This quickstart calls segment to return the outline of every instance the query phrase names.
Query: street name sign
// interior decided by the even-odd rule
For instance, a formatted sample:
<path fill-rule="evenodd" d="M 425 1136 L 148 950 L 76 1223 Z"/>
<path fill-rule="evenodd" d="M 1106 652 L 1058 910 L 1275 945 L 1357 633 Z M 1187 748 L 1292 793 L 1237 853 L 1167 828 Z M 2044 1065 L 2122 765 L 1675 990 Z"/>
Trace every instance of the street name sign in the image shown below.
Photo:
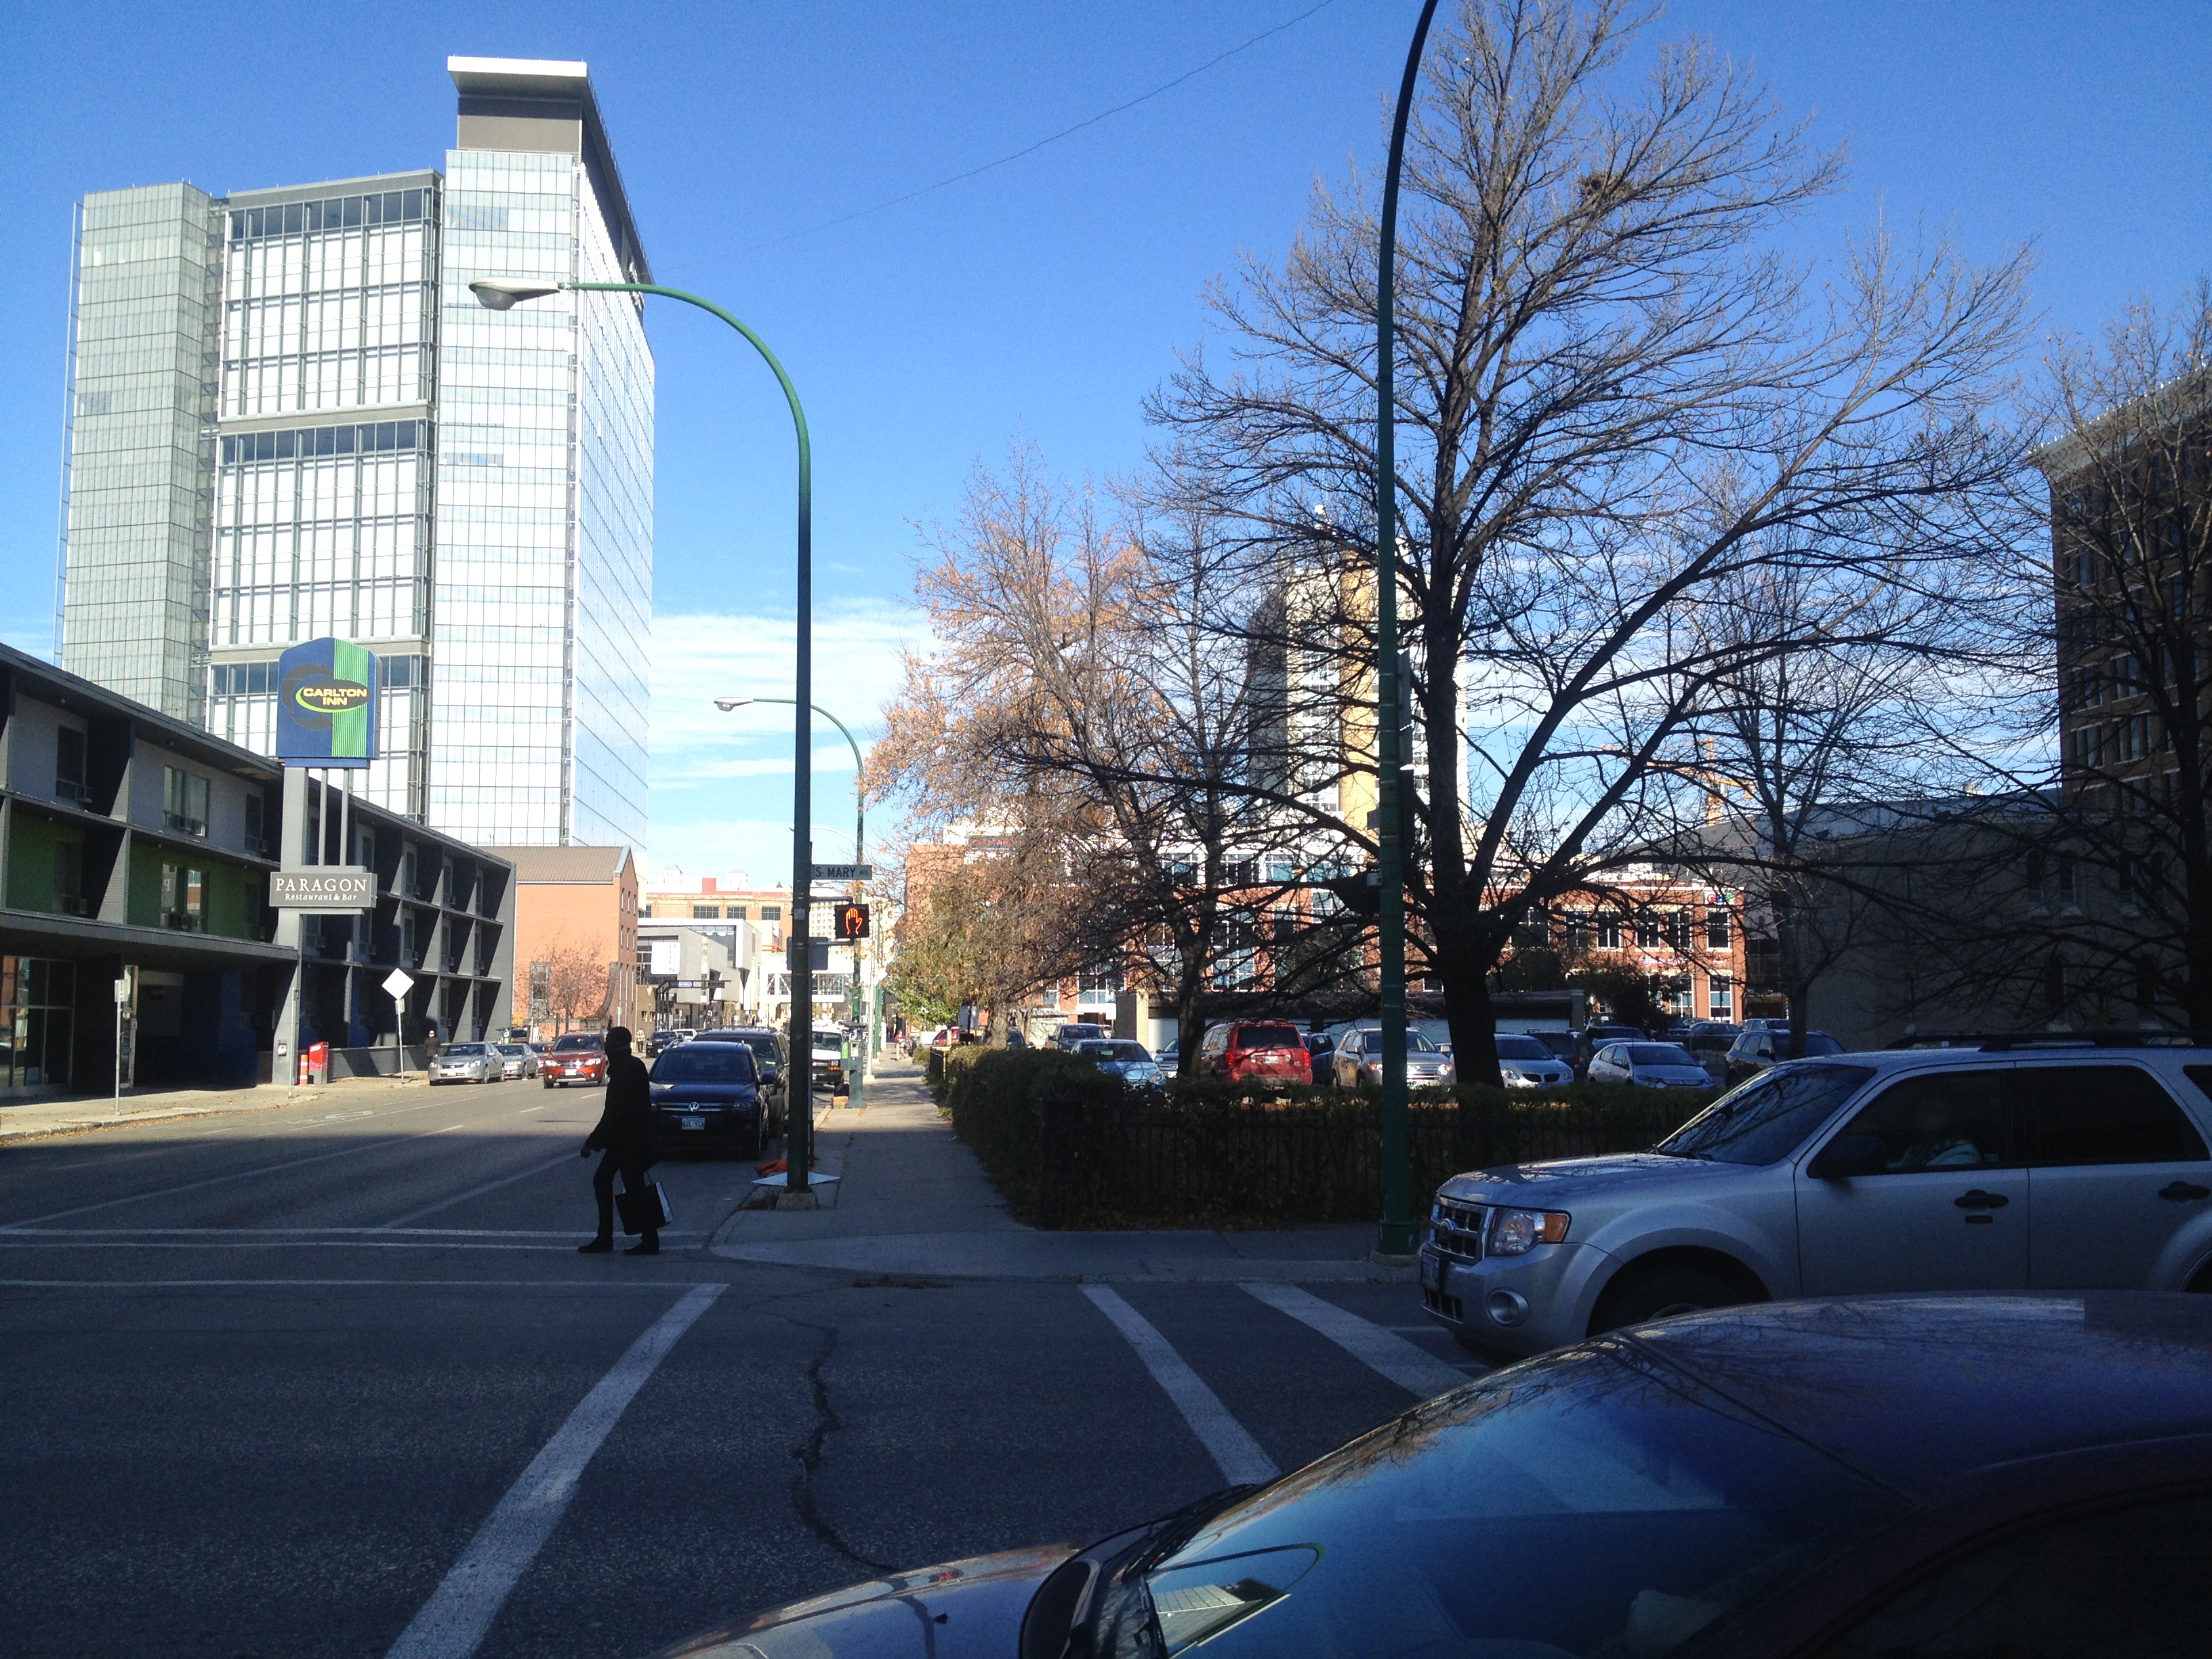
<path fill-rule="evenodd" d="M 872 865 L 864 863 L 826 864 L 818 863 L 812 866 L 812 878 L 817 881 L 833 882 L 848 882 L 873 880 Z"/>
<path fill-rule="evenodd" d="M 314 868 L 272 872 L 269 877 L 269 903 L 280 909 L 319 913 L 362 912 L 373 908 L 376 898 L 374 872 L 361 866 L 324 866 Z"/>

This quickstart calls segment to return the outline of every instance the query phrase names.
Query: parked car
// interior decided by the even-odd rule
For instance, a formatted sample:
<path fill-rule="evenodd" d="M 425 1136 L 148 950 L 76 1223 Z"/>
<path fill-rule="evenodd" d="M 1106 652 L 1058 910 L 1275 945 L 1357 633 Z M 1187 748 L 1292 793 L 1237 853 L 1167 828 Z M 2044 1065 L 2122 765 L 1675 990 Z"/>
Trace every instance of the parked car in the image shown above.
<path fill-rule="evenodd" d="M 653 1143 L 656 1151 L 690 1147 L 719 1148 L 745 1157 L 757 1156 L 768 1135 L 768 1127 L 754 1051 L 746 1042 L 692 1042 L 672 1047 L 656 1059 L 649 1074 L 653 1110 Z"/>
<path fill-rule="evenodd" d="M 656 1030 L 645 1037 L 641 1049 L 642 1055 L 647 1059 L 655 1058 L 671 1048 L 679 1045 L 684 1039 L 675 1030 Z"/>
<path fill-rule="evenodd" d="M 786 1122 L 787 1081 L 785 1074 L 786 1046 L 782 1032 L 766 1027 L 741 1027 L 699 1031 L 690 1040 L 695 1043 L 737 1042 L 746 1046 L 752 1051 L 769 1137 L 782 1135 Z"/>
<path fill-rule="evenodd" d="M 1175 1040 L 1171 1039 L 1166 1045 L 1153 1052 L 1155 1064 L 1160 1072 L 1164 1082 L 1172 1080 L 1178 1077 L 1180 1069 L 1180 1054 Z"/>
<path fill-rule="evenodd" d="M 501 1081 L 505 1074 L 505 1060 L 496 1047 L 481 1042 L 451 1043 L 441 1049 L 428 1068 L 428 1080 L 432 1085 L 461 1082 L 481 1083 Z"/>
<path fill-rule="evenodd" d="M 1727 1082 L 1740 1083 L 1788 1057 L 1789 1036 L 1786 1024 L 1778 1030 L 1762 1026 L 1746 1029 L 1738 1035 L 1723 1058 Z M 1808 1030 L 1804 1035 L 1802 1058 L 1815 1058 L 1843 1053 L 1843 1044 L 1825 1031 Z"/>
<path fill-rule="evenodd" d="M 1984 1048 L 1885 1051 L 1781 1062 L 1723 1096 L 1650 1151 L 1455 1175 L 1439 1188 L 1419 1260 L 1428 1313 L 1470 1341 L 1529 1354 L 1683 1309 L 1801 1296 L 2124 1289 L 2212 1291 L 2212 1049 L 2026 1038 L 1994 1040 Z"/>
<path fill-rule="evenodd" d="M 1889 1299 L 1741 1308 L 1668 1321 L 1488 1376 L 1417 1407 L 1317 1461 L 1260 1487 L 1234 1486 L 1081 1549 L 1036 1547 L 901 1572 L 738 1620 L 667 1650 L 663 1659 L 776 1659 L 805 1655 L 1364 1655 L 1460 1659 L 1567 1659 L 1577 1655 L 1779 1659 L 1781 1656 L 2151 1656 L 2204 1651 L 2203 1565 L 2212 1547 L 2212 1298 Z"/>
<path fill-rule="evenodd" d="M 811 1075 L 814 1084 L 825 1087 L 831 1095 L 846 1092 L 850 1054 L 848 1041 L 842 1027 L 833 1024 L 817 1022 L 811 1029 Z"/>
<path fill-rule="evenodd" d="M 1595 1052 L 1586 1073 L 1589 1081 L 1623 1083 L 1650 1087 L 1710 1090 L 1714 1082 L 1704 1065 L 1680 1043 L 1649 1042 L 1614 1042 Z"/>
<path fill-rule="evenodd" d="M 1317 1078 L 1328 1077 L 1333 1071 L 1337 1037 L 1326 1031 L 1314 1031 L 1304 1034 L 1303 1042 L 1308 1052 L 1311 1073 Z"/>
<path fill-rule="evenodd" d="M 560 1036 L 542 1057 L 540 1076 L 544 1088 L 566 1087 L 568 1084 L 605 1085 L 607 1058 L 601 1034 L 578 1032 Z"/>
<path fill-rule="evenodd" d="M 1163 1075 L 1151 1052 L 1134 1040 L 1110 1038 L 1084 1042 L 1073 1052 L 1093 1060 L 1100 1070 L 1115 1077 L 1131 1087 L 1148 1092 L 1159 1092 L 1164 1084 Z"/>
<path fill-rule="evenodd" d="M 1421 1018 L 1408 1020 L 1408 1029 L 1418 1032 L 1426 1038 L 1437 1052 L 1448 1055 L 1454 1052 L 1449 1021 L 1443 1019 Z"/>
<path fill-rule="evenodd" d="M 1571 1066 L 1535 1036 L 1499 1032 L 1495 1038 L 1502 1081 L 1507 1088 L 1564 1087 L 1574 1081 Z"/>
<path fill-rule="evenodd" d="M 1530 1036 L 1543 1045 L 1567 1065 L 1571 1073 L 1577 1046 L 1576 1033 L 1565 1030 L 1538 1030 L 1519 1034 Z"/>
<path fill-rule="evenodd" d="M 1577 1034 L 1572 1063 L 1577 1078 L 1586 1076 L 1591 1058 L 1598 1049 L 1613 1042 L 1646 1040 L 1647 1034 L 1639 1028 L 1627 1024 L 1606 1024 L 1587 1025 Z"/>
<path fill-rule="evenodd" d="M 1347 1032 L 1334 1050 L 1334 1079 L 1338 1086 L 1380 1085 L 1384 1054 L 1383 1034 L 1378 1027 L 1367 1027 Z M 1425 1035 L 1408 1028 L 1405 1073 L 1409 1087 L 1448 1085 L 1458 1080 L 1452 1058 L 1440 1052 Z"/>
<path fill-rule="evenodd" d="M 503 1061 L 502 1077 L 507 1079 L 535 1078 L 538 1073 L 539 1064 L 537 1054 L 525 1042 L 502 1042 L 495 1045 Z"/>
<path fill-rule="evenodd" d="M 1311 1061 L 1297 1027 L 1285 1021 L 1239 1021 L 1214 1025 L 1206 1031 L 1195 1059 L 1195 1073 L 1201 1077 L 1220 1077 L 1233 1081 L 1276 1081 L 1304 1085 L 1312 1082 Z"/>
<path fill-rule="evenodd" d="M 1109 1035 L 1103 1025 L 1096 1022 L 1072 1022 L 1063 1024 L 1057 1027 L 1051 1040 L 1051 1047 L 1073 1052 L 1082 1042 L 1105 1039 Z"/>
<path fill-rule="evenodd" d="M 1682 1040 L 1683 1046 L 1709 1070 L 1717 1075 L 1724 1074 L 1726 1054 L 1741 1031 L 1742 1027 L 1726 1021 L 1709 1020 L 1694 1023 Z"/>

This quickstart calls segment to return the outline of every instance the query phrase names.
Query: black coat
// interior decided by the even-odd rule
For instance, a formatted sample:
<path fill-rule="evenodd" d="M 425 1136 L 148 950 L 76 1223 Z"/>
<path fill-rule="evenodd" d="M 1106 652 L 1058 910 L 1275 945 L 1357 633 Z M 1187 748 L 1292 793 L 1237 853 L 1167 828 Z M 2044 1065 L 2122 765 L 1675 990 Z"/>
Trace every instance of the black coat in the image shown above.
<path fill-rule="evenodd" d="M 606 1069 L 607 1079 L 603 1115 L 586 1139 L 586 1150 L 607 1149 L 616 1153 L 620 1162 L 641 1165 L 650 1162 L 652 1111 L 647 1069 L 634 1054 L 610 1054 Z"/>

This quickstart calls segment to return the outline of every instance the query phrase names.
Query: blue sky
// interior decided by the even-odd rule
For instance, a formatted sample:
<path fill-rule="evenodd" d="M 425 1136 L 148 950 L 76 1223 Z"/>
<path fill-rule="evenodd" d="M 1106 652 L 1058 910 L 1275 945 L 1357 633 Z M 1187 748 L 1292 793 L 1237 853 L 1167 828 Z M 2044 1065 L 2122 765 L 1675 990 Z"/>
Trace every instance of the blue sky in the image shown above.
<path fill-rule="evenodd" d="M 447 53 L 586 59 L 657 276 L 728 305 L 775 345 L 806 400 L 817 452 L 817 697 L 857 726 L 870 722 L 895 680 L 918 522 L 953 514 L 968 468 L 1025 433 L 1063 470 L 1112 473 L 1142 456 L 1141 398 L 1204 334 L 1200 287 L 1246 252 L 1278 256 L 1296 230 L 1312 179 L 1374 159 L 1415 4 L 1340 0 L 1154 99 L 982 175 L 815 234 L 793 234 L 981 164 L 1130 100 L 1311 9 L 1314 0 L 1049 4 L 639 4 L 120 5 L 16 0 L 0 15 L 0 96 L 15 227 L 0 251 L 0 636 L 41 651 L 50 645 L 70 203 L 86 190 L 185 178 L 216 192 L 441 163 L 453 128 Z M 2133 294 L 2167 299 L 2212 263 L 2212 108 L 2200 82 L 2212 55 L 2212 8 L 2201 4 L 1833 4 L 1710 0 L 1673 5 L 1649 39 L 1699 32 L 1757 69 L 1820 142 L 1850 141 L 1853 185 L 1793 235 L 1809 258 L 1875 214 L 1955 227 L 1971 252 L 2038 241 L 2037 298 L 2052 326 L 2088 327 Z M 788 687 L 792 439 L 775 386 L 712 320 L 665 307 L 649 319 L 659 370 L 653 862 L 768 879 L 787 858 L 788 766 L 781 710 L 715 714 L 710 696 Z M 851 763 L 831 732 L 817 775 L 817 822 L 844 823 Z"/>

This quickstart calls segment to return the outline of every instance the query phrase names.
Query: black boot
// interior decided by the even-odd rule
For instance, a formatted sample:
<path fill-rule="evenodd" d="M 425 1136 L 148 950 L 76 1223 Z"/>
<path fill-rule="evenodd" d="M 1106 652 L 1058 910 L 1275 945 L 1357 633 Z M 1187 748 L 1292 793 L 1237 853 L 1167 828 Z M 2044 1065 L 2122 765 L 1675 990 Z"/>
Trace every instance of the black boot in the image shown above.
<path fill-rule="evenodd" d="M 579 1253 L 589 1254 L 597 1253 L 610 1253 L 613 1249 L 613 1243 L 611 1237 L 602 1236 L 578 1247 Z"/>
<path fill-rule="evenodd" d="M 647 1232 L 639 1243 L 625 1250 L 624 1254 L 636 1255 L 653 1255 L 660 1253 L 657 1233 Z"/>

